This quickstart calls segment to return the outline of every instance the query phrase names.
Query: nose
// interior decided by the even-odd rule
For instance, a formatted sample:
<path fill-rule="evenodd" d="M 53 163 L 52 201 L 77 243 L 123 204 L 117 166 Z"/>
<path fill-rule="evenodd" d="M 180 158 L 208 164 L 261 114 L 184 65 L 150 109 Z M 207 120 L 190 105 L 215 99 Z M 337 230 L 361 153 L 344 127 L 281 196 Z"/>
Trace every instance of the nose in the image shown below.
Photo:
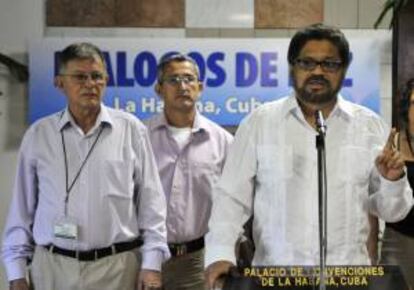
<path fill-rule="evenodd" d="M 312 71 L 313 74 L 315 74 L 319 75 L 324 74 L 324 69 L 323 71 L 321 63 L 318 63 L 314 69 Z"/>
<path fill-rule="evenodd" d="M 85 85 L 83 86 L 89 88 L 94 86 L 95 82 L 89 77 L 84 83 L 83 85 Z"/>
<path fill-rule="evenodd" d="M 179 88 L 185 88 L 189 85 L 188 84 L 185 80 L 181 79 L 180 79 L 178 83 Z"/>
<path fill-rule="evenodd" d="M 93 79 L 92 75 L 88 75 L 87 79 L 85 80 L 84 85 L 88 87 L 94 86 L 97 82 L 97 81 Z"/>

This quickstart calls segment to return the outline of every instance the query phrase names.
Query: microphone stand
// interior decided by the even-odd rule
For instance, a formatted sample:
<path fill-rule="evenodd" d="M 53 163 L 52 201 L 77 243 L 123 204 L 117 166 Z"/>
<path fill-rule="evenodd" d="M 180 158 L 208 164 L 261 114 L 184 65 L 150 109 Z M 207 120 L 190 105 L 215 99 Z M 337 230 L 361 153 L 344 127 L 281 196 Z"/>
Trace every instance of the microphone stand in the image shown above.
<path fill-rule="evenodd" d="M 320 271 L 319 276 L 320 280 L 319 287 L 320 290 L 326 290 L 326 285 L 325 281 L 326 273 L 327 244 L 327 186 L 326 163 L 325 138 L 326 128 L 323 121 L 323 117 L 320 111 L 316 111 L 316 128 L 318 133 L 316 136 L 317 161 L 318 171 L 318 198 L 319 206 L 318 204 L 319 216 L 319 238 L 320 260 Z"/>

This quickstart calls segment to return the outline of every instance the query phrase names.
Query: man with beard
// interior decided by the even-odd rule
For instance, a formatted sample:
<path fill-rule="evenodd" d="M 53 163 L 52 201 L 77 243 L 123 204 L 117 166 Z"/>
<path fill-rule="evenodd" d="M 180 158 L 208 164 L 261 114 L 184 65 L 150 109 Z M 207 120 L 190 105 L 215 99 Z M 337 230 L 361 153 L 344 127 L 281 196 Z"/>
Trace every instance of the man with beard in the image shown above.
<path fill-rule="evenodd" d="M 404 171 L 404 164 L 400 154 L 393 145 L 394 130 L 387 136 L 389 131 L 379 117 L 368 109 L 344 100 L 338 93 L 350 62 L 349 45 L 342 32 L 334 28 L 316 24 L 298 31 L 291 40 L 288 52 L 288 60 L 294 87 L 293 95 L 261 106 L 243 121 L 237 133 L 222 174 L 214 193 L 212 214 L 209 224 L 210 231 L 207 236 L 206 257 L 206 277 L 209 289 L 215 287 L 220 276 L 228 272 L 235 263 L 234 246 L 245 222 L 254 212 L 253 235 L 256 248 L 252 265 L 319 265 L 318 189 L 315 112 L 320 109 L 326 122 L 327 200 L 328 238 L 327 265 L 370 264 L 366 245 L 369 229 L 368 213 L 370 213 L 390 222 L 403 219 L 413 205 Z"/>
<path fill-rule="evenodd" d="M 212 201 L 212 189 L 221 173 L 228 150 L 233 137 L 226 131 L 199 113 L 195 105 L 203 91 L 203 85 L 199 78 L 199 70 L 195 61 L 186 55 L 178 54 L 171 54 L 162 58 L 158 66 L 158 81 L 155 87 L 156 92 L 164 102 L 164 108 L 163 113 L 155 116 L 148 121 L 150 137 L 167 201 L 167 234 L 168 244 L 172 257 L 162 267 L 163 290 L 205 290 L 204 269 L 204 237 L 207 231 Z"/>

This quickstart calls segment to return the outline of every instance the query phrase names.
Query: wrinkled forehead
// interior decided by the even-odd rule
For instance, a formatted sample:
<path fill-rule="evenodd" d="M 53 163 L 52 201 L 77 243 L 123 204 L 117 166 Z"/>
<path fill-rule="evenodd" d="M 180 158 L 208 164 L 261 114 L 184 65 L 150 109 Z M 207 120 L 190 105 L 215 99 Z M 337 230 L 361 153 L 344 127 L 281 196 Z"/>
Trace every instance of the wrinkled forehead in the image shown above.
<path fill-rule="evenodd" d="M 69 60 L 64 64 L 62 64 L 61 69 L 65 70 L 70 69 L 82 69 L 88 67 L 93 67 L 98 70 L 106 70 L 105 63 L 98 55 L 91 55 L 93 56 L 83 57 L 77 57 Z"/>

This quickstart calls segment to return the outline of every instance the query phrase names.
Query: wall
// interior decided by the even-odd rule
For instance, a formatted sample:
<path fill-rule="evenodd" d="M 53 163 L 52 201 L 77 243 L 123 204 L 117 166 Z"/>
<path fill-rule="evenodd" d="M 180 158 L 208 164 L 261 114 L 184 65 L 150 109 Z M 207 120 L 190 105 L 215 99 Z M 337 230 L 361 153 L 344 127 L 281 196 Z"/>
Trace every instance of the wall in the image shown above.
<path fill-rule="evenodd" d="M 0 232 L 3 233 L 3 227 L 11 195 L 11 191 L 16 163 L 17 155 L 17 151 L 24 131 L 26 127 L 27 95 L 27 88 L 25 84 L 20 83 L 11 76 L 7 68 L 0 64 L 0 101 L 0 213 Z M 9 56 L 23 63 L 27 63 L 27 43 L 31 38 L 42 37 L 44 29 L 43 20 L 43 1 L 39 0 L 2 0 L 0 3 L 0 52 Z M 6 280 L 3 268 L 0 269 L 0 289 L 7 289 L 6 285 Z"/>
<path fill-rule="evenodd" d="M 187 28 L 166 29 L 114 28 L 81 28 L 45 27 L 44 0 L 1 0 L 0 5 L 0 52 L 10 56 L 23 63 L 27 63 L 27 52 L 28 42 L 32 39 L 46 36 L 119 37 L 209 37 L 220 38 L 243 37 L 289 37 L 294 33 L 294 29 L 252 29 L 252 21 L 249 17 L 253 12 L 253 8 L 247 0 L 242 2 L 247 4 L 234 6 L 234 1 L 212 1 L 220 4 L 209 8 L 209 15 L 219 15 L 218 19 L 210 20 L 204 17 L 202 22 L 198 21 L 204 10 L 199 6 L 210 4 L 209 0 L 187 0 L 186 20 Z M 26 120 L 27 106 L 27 86 L 20 83 L 11 76 L 7 68 L 0 64 L 0 199 L 0 233 L 2 233 L 6 214 L 8 210 L 15 170 L 18 149 L 23 133 L 27 126 Z M 324 18 L 326 23 L 345 28 L 345 33 L 349 36 L 374 37 L 379 39 L 382 53 L 381 60 L 381 102 L 382 114 L 389 123 L 391 119 L 391 33 L 387 30 L 370 30 L 379 12 L 383 1 L 377 0 L 324 0 Z M 7 289 L 3 268 L 0 268 L 0 289 Z M 248 17 L 234 18 L 230 12 L 240 10 Z M 224 7 L 228 3 L 229 7 Z"/>

